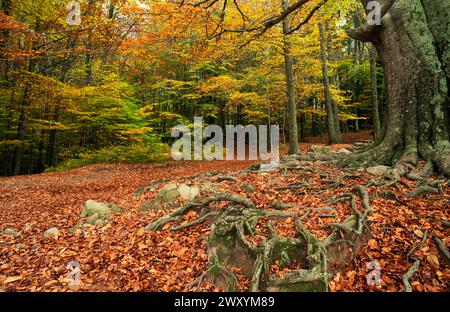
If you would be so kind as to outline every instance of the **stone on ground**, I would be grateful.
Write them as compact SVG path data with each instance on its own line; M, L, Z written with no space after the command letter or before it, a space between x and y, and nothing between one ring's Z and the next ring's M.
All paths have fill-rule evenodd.
M367 172L373 175L380 176L385 174L390 168L391 167L380 165L378 166L376 166L367 168Z
M170 202L173 201L179 197L180 195L177 189L178 188L177 184L167 184L160 190L157 196L160 199L166 202Z
M102 215L108 215L112 213L112 209L108 206L108 204L97 202L93 200L87 200L85 204L83 210L81 214L82 217L88 217L95 214Z
M199 189L195 187L191 187L185 184L180 184L182 185L179 185L177 190L179 194L182 199L191 200L195 199L200 193Z
M8 228L4 230L3 233L4 235L13 236L19 236L20 234L19 232L11 228Z
M328 146L327 146L314 145L309 148L308 153L319 154L323 154L327 155L332 154L334 153L332 149Z
M164 186L158 193L157 198L162 200L166 202L170 202L180 198L187 200L192 200L196 198L200 193L199 188L195 187L191 187L184 183L179 185L172 183Z
M55 236L59 235L59 229L57 227L53 227L45 231L43 235L48 238L51 237L57 237Z

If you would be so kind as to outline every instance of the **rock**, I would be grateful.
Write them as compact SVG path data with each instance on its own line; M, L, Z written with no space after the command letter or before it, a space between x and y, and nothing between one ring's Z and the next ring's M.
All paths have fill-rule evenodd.
M352 152L344 148L340 149L337 153L339 154L343 154L347 155L352 154Z
M255 187L248 183L244 183L242 186L242 188L245 192L250 193L256 193L257 191L257 189Z
M95 222L99 219L99 215L100 214L96 213L90 216L86 219L86 223L93 225L95 224Z
M97 219L94 223L94 225L99 226L103 226L107 224L108 223L108 219L104 218L101 218Z
M160 190L157 196L157 198L158 198L166 202L170 202L180 197L180 195L177 189L178 189L178 185L176 184L167 184Z
M57 227L53 227L45 231L43 235L48 238L51 237L55 237L59 235L59 229Z
M324 154L328 155L333 154L333 150L328 146L313 145L308 149L308 153L319 154Z
M32 230L33 226L31 223L27 223L23 226L22 230L25 232L28 232Z
M21 234L15 230L11 228L8 228L4 230L3 233L4 235L13 236L18 236Z
M83 210L81 214L82 217L88 217L97 213L97 214L102 215L108 215L112 213L112 211L110 207L106 204L97 202L93 200L87 200L85 204Z
M196 198L200 193L199 189L195 187L191 187L185 184L182 184L178 186L177 190L181 198L187 200L192 200Z
M163 193L168 192L174 190L176 190L178 187L178 185L173 183L169 184L168 184L163 187L160 191L160 193Z
M16 243L16 248L21 249L27 248L26 247L26 245L22 243L18 243L17 245Z
M279 162L271 162L269 163L262 163L261 162L259 171L274 171L279 168Z
M380 176L385 174L390 168L391 167L380 165L378 166L376 166L367 168L367 172L373 175Z

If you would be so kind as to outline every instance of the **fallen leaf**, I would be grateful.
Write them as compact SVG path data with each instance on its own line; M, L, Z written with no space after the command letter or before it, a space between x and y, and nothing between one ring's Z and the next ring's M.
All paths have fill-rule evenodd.
M11 277L7 277L3 282L3 284L7 284L10 283L23 279L23 277L21 276L13 276Z

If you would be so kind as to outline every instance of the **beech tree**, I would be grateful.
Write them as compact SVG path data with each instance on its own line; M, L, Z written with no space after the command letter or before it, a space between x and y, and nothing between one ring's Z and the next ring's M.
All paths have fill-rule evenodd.
M448 25L450 21L450 2L430 0L389 0L383 2L381 9L381 25L366 25L347 31L351 37L365 42L372 42L376 48L381 59L385 75L386 94L387 100L385 126L381 134L381 139L367 151L346 160L346 164L365 165L376 162L389 165L396 164L392 175L397 178L409 172L411 166L415 165L420 158L431 162L449 177L450 171L449 114L450 110L449 97L450 68L450 29ZM362 1L363 5L368 1Z

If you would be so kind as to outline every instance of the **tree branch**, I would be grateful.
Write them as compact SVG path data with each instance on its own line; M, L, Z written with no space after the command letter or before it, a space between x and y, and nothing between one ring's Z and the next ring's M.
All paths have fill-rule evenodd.
M347 30L347 35L353 39L365 42L373 42L381 28L381 25L371 25L367 24L356 28ZM388 0L381 6L381 20L385 16L394 4L395 0Z

